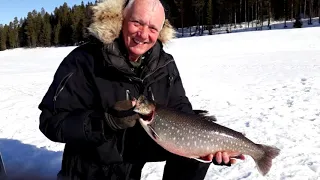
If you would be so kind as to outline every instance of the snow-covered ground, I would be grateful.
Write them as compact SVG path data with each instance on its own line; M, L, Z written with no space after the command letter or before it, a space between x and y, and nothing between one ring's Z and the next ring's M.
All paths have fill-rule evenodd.
M246 160L240 161L231 167L211 166L207 174L206 179L224 180L245 179L255 180L259 179L278 180L294 179L299 180L313 180L320 179L320 35L320 27L293 29L270 31L256 31L177 39L165 47L168 52L172 53L176 60L188 95L195 109L207 109L218 118L218 122L235 130L245 133L247 137L256 142L276 146L282 150L280 155L274 160L272 168L268 175L263 177L259 174L251 157L247 156ZM9 176L22 176L31 175L36 176L40 179L54 178L60 167L63 144L54 143L45 138L38 129L38 118L40 112L37 107L52 80L53 75L62 58L76 47L67 47L63 48L45 48L8 50L0 53L0 146ZM164 162L158 163L148 163L143 170L143 179L154 180L161 179Z

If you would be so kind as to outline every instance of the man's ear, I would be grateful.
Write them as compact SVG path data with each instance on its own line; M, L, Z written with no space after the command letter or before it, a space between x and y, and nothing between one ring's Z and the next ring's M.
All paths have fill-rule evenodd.
M159 34L158 41L159 39L162 43L166 43L172 39L175 38L175 33L176 33L173 27L170 23L168 19L166 19L164 23L163 27L160 32Z

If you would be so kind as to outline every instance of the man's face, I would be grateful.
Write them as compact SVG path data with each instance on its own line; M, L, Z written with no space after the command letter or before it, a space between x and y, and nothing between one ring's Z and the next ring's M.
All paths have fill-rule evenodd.
M123 37L125 45L128 50L129 54L129 58L131 61L135 61L142 55L152 47L153 47L156 42L163 24L164 18L164 11L162 6L158 2L158 4L147 2L142 2L138 0L133 5L131 10L129 10L127 15L124 20L123 25Z

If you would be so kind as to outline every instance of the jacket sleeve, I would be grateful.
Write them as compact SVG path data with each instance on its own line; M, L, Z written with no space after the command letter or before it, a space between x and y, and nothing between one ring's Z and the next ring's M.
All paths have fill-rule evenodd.
M90 80L93 76L90 70L90 64L93 60L90 61L91 56L88 55L75 49L67 56L62 61L54 75L53 80L49 88L38 107L41 111L39 128L44 135L49 139L55 142L68 143L68 142L75 143L102 143L105 139L105 128L103 124L105 116L103 110L98 110L93 106L98 102L94 96L95 90Z
M180 110L184 112L190 113L194 113L192 107L192 106L187 96L181 79L180 74L177 67L175 63L173 63L172 74L174 75L171 75L169 80L171 85L170 90L168 103L168 107L174 108Z

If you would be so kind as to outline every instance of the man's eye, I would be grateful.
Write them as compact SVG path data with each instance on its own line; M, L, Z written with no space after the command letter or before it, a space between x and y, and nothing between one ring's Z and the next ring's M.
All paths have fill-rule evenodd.
M150 29L152 33L155 33L159 31L155 28L153 27L152 27Z
M137 21L132 21L132 23L136 26L142 25Z

